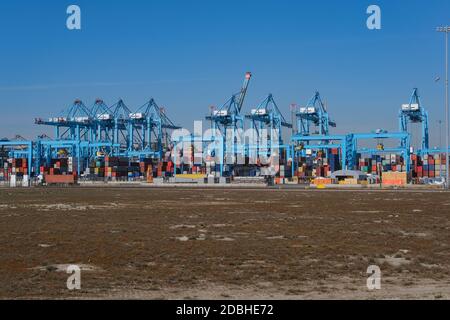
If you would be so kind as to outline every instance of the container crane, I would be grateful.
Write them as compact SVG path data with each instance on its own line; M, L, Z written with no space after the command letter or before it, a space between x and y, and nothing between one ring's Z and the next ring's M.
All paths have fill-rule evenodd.
M403 104L399 113L399 122L400 132L408 133L408 123L421 123L421 148L420 153L427 153L429 149L429 128L428 113L423 106L421 102L420 96L417 88L414 88L412 95L408 104ZM402 140L402 146L408 145L406 139Z
M121 147L121 149L128 149L133 142L132 136L129 132L129 116L131 113L130 109L126 105L121 98L117 103L110 107L111 112L112 110L113 120L113 144L119 144Z
M254 141L257 142L257 150L263 150L270 155L272 146L278 148L283 144L282 135L282 127L292 128L292 124L288 123L283 116L274 99L272 94L269 94L256 108L251 110L250 114L246 115L247 119L251 120L253 129L256 134ZM262 136L266 133L266 137ZM265 146L262 144L266 142Z
M92 108L91 114L92 114L95 120L94 121L95 125L92 129L91 136L91 140L97 142L108 142L112 141L113 135L113 123L114 118L113 113L105 103L102 99L97 99L94 104Z
M180 127L175 125L166 115L164 109L159 107L153 98L152 98L135 112L129 114L130 130L132 137L137 136L139 145L135 149L136 145L129 151L141 155L150 155L161 159L165 142L167 145L168 130L173 130L180 129Z
M314 134L311 131L311 126L316 126L318 130L317 134L322 135L329 135L329 127L336 127L336 123L333 121L331 121L329 115L321 98L319 92L316 92L305 107L301 107L296 115L297 117L297 124L298 134L304 136L308 136Z
M47 121L42 119L35 119L35 124L53 126L55 129L55 139L58 140L74 140L72 141L88 140L89 136L89 132L92 125L92 115L89 109L84 104L82 101L77 99L66 111L63 111L59 117L51 118Z
M244 126L244 116L241 115L241 112L248 88L252 75L249 71L245 76L244 82L240 92L233 94L231 98L221 107L217 110L210 110L212 111L210 115L205 118L210 121L213 133L219 132L224 139L228 144L232 143L232 151L228 150L228 154L232 153L233 155L237 154L237 140L239 135L239 131L243 132Z
M177 130L182 129L182 127L174 124L174 122L168 117L166 113L166 109L163 107L159 109L159 115L162 121L162 140L163 146L165 149L169 148L170 142L170 137L169 130Z

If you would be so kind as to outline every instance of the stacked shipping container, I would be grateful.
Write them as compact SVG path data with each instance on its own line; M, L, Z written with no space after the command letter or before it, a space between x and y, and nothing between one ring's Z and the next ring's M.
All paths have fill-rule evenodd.
M0 169L0 181L8 181L11 175L15 175L18 177L23 177L23 176L28 174L28 162L26 158L10 158L8 159L2 163L2 165Z
M303 178L330 177L331 173L335 171L340 170L340 164L339 149L331 149L328 155L323 152L318 152L314 157L312 156L300 157L298 163L299 163L296 175L299 178Z
M387 172L391 171L396 172L406 172L406 165L404 160L402 156L395 154L386 154L384 155L373 155L369 157L363 157L360 155L358 155L358 162L357 169L365 173L372 173Z
M446 173L446 157L444 153L439 155L425 155L422 157L415 155L411 155L412 178L421 178L426 177L430 178L441 177L445 177Z
M171 176L173 169L173 163L170 161L159 162L155 160L148 158L138 161L125 157L107 157L97 159L91 162L85 173L86 177L94 180L99 179L131 181L144 180L150 177L158 177Z

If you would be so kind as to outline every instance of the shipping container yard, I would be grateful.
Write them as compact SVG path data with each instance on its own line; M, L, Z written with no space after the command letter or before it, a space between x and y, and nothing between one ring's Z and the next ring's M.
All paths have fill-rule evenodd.
M77 100L58 117L36 119L34 124L54 128L54 137L43 136L34 141L15 139L0 141L0 181L3 186L20 187L43 185L77 185L89 183L140 183L148 185L183 185L190 184L227 185L251 183L270 185L295 185L317 187L355 186L364 187L405 187L415 185L437 187L445 185L446 161L445 150L430 147L428 113L422 103L418 89L414 89L408 103L399 107L399 131L393 133L379 128L369 133L332 134L338 124L333 121L329 113L334 107L326 108L318 91L303 107L291 106L291 124L287 121L271 94L254 108L246 111L243 104L253 75L247 71L242 89L219 108L211 108L210 113L204 120L209 123L212 134L192 134L173 123L163 109L152 99L133 112L122 99L110 107L101 98L88 108L81 100ZM412 146L410 129L411 125L419 125L421 129L420 145L417 149Z

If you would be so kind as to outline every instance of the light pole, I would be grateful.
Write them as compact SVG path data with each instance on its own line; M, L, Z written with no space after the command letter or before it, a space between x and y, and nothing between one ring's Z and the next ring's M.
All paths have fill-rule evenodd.
M448 34L450 31L450 27L448 26L437 27L437 32L441 32L445 33L445 61L446 67L445 65L446 70L445 93L446 100L445 105L445 112L446 128L445 132L446 142L446 182L445 184L447 189L449 189L449 132L450 134L449 127L449 97L448 86L449 82L448 77Z
M442 150L442 120L438 120L439 126L439 150ZM440 164L439 169L440 175L439 175L442 180L443 175L442 174L442 159L440 159Z

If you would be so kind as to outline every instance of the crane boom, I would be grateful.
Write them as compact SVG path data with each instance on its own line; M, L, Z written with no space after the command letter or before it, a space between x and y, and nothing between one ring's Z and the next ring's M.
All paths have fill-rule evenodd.
M252 74L251 72L247 72L245 76L245 78L244 83L239 96L237 107L238 107L238 111L240 112L242 108L247 91L250 80L252 76Z

